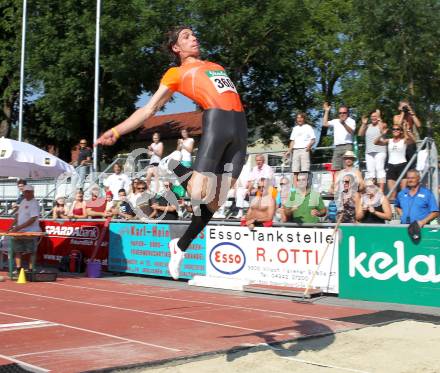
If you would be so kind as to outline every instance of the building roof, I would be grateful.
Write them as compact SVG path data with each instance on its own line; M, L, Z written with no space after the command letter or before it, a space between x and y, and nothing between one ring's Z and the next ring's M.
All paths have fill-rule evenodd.
M179 113L175 114L159 115L152 117L145 121L140 130L138 138L140 140L147 139L151 139L151 137L154 132L158 132L163 139L180 137L180 132L182 129L186 129L191 137L200 136L202 132L202 111L192 111L194 112Z

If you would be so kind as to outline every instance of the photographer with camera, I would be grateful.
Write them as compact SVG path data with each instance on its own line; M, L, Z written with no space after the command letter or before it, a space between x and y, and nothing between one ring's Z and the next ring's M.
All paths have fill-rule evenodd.
M420 136L417 129L422 127L421 122L417 116L415 112L407 100L403 100L399 102L398 110L400 114L394 115L393 120L393 125L399 126L408 130L414 136L412 136L416 141L420 140ZM408 145L406 151L406 158L409 162L417 150L417 146L415 142Z

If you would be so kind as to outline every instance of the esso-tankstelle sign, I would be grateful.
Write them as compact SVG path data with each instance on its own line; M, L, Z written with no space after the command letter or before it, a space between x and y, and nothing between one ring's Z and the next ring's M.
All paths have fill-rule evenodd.
M222 274L231 275L235 274L239 272L244 268L246 261L246 257L244 251L237 245L233 243L227 242L223 242L214 246L210 252L209 259L212 266L216 270Z

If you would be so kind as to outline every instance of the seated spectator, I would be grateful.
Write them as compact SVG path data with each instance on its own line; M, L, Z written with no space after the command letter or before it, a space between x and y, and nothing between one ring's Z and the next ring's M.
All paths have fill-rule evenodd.
M252 196L256 194L257 190L255 183L258 183L263 178L267 180L271 183L274 177L274 173L272 169L269 165L265 164L265 160L264 155L258 153L255 157L256 165L252 169L249 175L248 184L247 182L248 195Z
M152 199L154 198L154 194L149 190L148 185L145 181L139 180L137 184L136 183L136 188L135 193L131 195L128 199L128 201L133 211L138 219L143 218L147 218L151 215L152 211L151 207Z
M91 199L86 202L86 208L87 216L91 218L102 218L105 210L106 204L106 199L102 197L100 197L100 191L99 187L96 187L91 189Z
M279 208L285 205L285 204L289 198L290 194L290 193L295 191L295 189L293 185L294 184L290 185L290 180L286 177L283 176L280 180L277 197L276 200L276 206Z
M292 222L300 224L307 223L315 223L319 222L319 218L325 216L327 212L323 201L319 192L311 190L311 177L309 173L299 173L297 181L297 189L291 192L288 199L280 210L282 222Z
M342 178L343 185L342 189L335 197L336 204L338 208L338 220L342 223L356 223L356 207L359 202L360 196L358 192L359 188L354 175L352 174L347 174Z
M418 171L414 169L412 169L407 172L407 185L403 190L398 193L395 203L395 206L397 211L401 217L401 224L409 224L417 222L420 228L439 216L439 208L433 193L431 191L420 184L420 175Z
M34 188L29 185L25 185L23 188L24 199L20 202L12 227L8 230L11 232L41 232L41 228L39 224L40 207L38 202L34 198ZM13 273L14 277L19 274L22 267L22 257L29 255L34 257L37 249L38 238L20 238L14 237L11 241L11 245L15 258L16 269ZM33 259L29 263L29 269L33 269L32 266Z
M151 205L152 210L153 210L149 217L153 219L168 220L178 220L178 202L175 194L171 190L171 185L170 181L165 181L163 185L164 189L161 193L156 196Z
M69 211L68 216L71 219L83 219L87 217L86 203L84 200L84 193L82 190L78 190L80 191L77 191L75 196L75 200L72 204Z
M355 179L358 190L356 191L362 191L364 188L364 181L362 175L360 171L354 164L356 157L353 151L346 151L343 157L344 168L337 172L335 176L335 183L331 188L331 192L336 195L343 189L343 181L345 175L352 175Z
M386 220L391 220L392 216L392 212L390 204L386 196L385 196L380 188L370 181L366 183L365 191L357 201L356 210L356 220L362 223L367 223L384 224Z
M241 225L244 226L246 225L250 230L257 226L272 226L272 221L274 217L276 209L275 203L275 199L272 194L271 187L271 180L261 178L258 183L257 188L256 196L252 201L246 215L241 221Z
M117 209L116 214L117 218L126 220L133 219L136 215L127 201L127 195L125 190L124 189L120 189L118 195L119 193L119 203L117 207L115 208Z
M65 198L63 197L58 197L55 202L55 206L53 207L52 214L52 218L55 219L68 219L68 212L66 208L65 202Z

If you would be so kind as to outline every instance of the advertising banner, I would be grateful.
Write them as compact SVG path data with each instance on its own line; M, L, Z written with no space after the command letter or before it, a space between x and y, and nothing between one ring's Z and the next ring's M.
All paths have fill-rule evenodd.
M39 245L37 253L37 262L41 264L58 265L63 256L68 256L73 250L77 250L81 252L83 261L86 261L93 253L98 239L103 229L104 221L90 220L75 221L65 220L53 220L40 220L40 225L42 229L47 235L43 237ZM104 237L97 252L96 257L106 269L108 254L108 247L109 233L107 229L104 233ZM0 230L6 230L11 226L13 219L0 219Z
M130 223L110 223L110 232L109 271L149 275L171 277L168 270L168 264L170 255L168 245L170 240L177 237L180 237L186 228L186 225ZM205 238L203 230L199 235L192 243L187 251L182 265L181 274L181 278L191 279L196 275L205 275Z
M88 220L79 221L47 220L41 220L40 225L47 235L43 237L38 250L38 256L43 259L43 263L55 264L59 263L62 257L70 254L72 250L78 250L82 253L82 257L84 261L91 257L101 233L104 228L104 221ZM98 250L97 249L96 259L101 261L102 266L107 266L109 234L108 229L104 233L104 237Z
M415 245L408 236L407 227L392 227L388 226L380 227L363 226L356 226L342 227L343 238L341 242L339 275L340 279L340 297L352 299L434 306L440 306L440 233L438 228L423 228L421 241Z
M324 229L306 228L257 228L251 231L246 227L222 226L207 226L206 231L206 270L208 276L247 280L253 283L271 285L283 285L301 288L306 287L328 244L328 250L317 273L312 285L313 288L319 288L328 293L338 293L338 240L332 238L333 228Z

